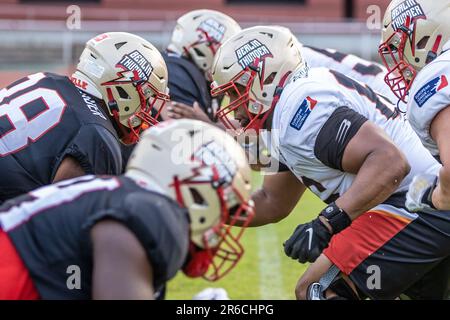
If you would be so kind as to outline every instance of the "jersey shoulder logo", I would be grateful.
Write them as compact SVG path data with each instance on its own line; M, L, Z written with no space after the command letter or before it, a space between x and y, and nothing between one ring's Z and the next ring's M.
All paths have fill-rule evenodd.
M444 75L436 77L427 83L415 94L414 99L417 104L420 108L432 97L438 92L448 86L448 81L445 75Z
M90 96L85 93L80 91L81 94L86 106L90 110L93 115L102 118L103 120L107 120L106 116L103 114L99 106L98 106L96 101Z
M290 123L291 127L297 130L300 130L303 126L306 120L310 114L317 104L317 101L308 96L302 103L296 112Z

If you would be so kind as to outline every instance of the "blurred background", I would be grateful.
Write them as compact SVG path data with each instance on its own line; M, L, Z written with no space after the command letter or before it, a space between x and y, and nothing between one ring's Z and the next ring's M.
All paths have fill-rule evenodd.
M186 12L195 9L203 8L219 10L232 16L244 27L260 24L280 24L290 27L303 43L314 46L336 49L343 52L356 54L367 59L378 60L377 51L381 18L390 0L89 0L75 1L53 0L0 0L0 89L22 76L39 71L51 71L66 74L71 73L86 41L97 34L109 31L126 31L135 33L149 40L160 49L164 49L167 45L177 18Z

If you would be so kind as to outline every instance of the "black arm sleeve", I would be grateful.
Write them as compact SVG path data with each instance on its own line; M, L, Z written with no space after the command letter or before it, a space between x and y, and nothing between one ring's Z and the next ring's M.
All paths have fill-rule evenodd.
M169 74L170 74L168 83L171 100L183 103L192 106L195 101L198 101L204 109L204 100L199 91L197 85L192 78L190 74L188 74L186 70L172 62L173 63L168 64Z
M368 119L355 111L345 106L336 109L321 129L317 137L314 149L315 156L324 164L329 167L343 171L342 166L342 160L345 149L350 141L356 134L360 128Z

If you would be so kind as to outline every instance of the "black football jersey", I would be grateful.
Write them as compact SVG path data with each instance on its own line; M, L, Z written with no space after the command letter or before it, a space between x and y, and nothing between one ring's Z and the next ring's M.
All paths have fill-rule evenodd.
M5 200L27 192L43 185L51 183L62 160L67 156L72 156L78 161L87 174L120 174L122 163L118 138L111 122L100 107L100 100L76 88L72 83L69 78L50 73L37 73L17 81L0 92L0 203Z
M200 106L212 121L215 114L212 105L212 98L211 98L209 85L203 73L194 63L184 58L174 54L164 53L163 56L167 66L169 76L168 80L169 92L172 100L192 106L194 102L198 102Z
M38 292L43 299L90 299L92 290L93 255L90 230L98 222L104 219L112 219L122 223L133 232L146 251L153 270L153 284L156 292L164 286L165 282L172 278L183 265L188 252L189 242L189 213L169 198L139 186L135 181L125 176L94 176L90 175L64 181L39 188L25 195L6 201L0 208L0 227L7 233L28 270ZM72 270L80 270L80 289L67 285Z

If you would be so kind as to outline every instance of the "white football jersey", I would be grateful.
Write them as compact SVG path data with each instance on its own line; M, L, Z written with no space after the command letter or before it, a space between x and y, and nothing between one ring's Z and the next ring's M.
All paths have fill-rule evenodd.
M411 180L416 174L426 172L437 173L440 165L423 146L419 139L403 116L394 112L394 106L381 96L362 83L345 76L338 72L324 68L311 68L307 76L295 74L286 86L274 111L271 134L272 154L284 164L307 186L325 202L332 202L348 190L354 179L354 174L343 172L341 165L343 153L347 144L366 121L371 121L383 130L405 154L411 166L411 171L398 188L398 192L406 191Z
M368 85L376 92L386 97L391 100L391 102L395 103L399 100L393 93L387 84L385 83L384 78L387 73L387 69L379 63L372 62L351 54L345 54L332 49L323 49L307 46L302 46L301 52L306 62L312 68L324 67L330 69L335 70L352 78Z
M409 93L407 110L408 118L413 128L420 138L425 147L435 156L439 155L439 151L436 142L431 138L430 131L431 122L440 111L450 105L450 41L443 48L444 52L432 62L420 71L414 81Z

